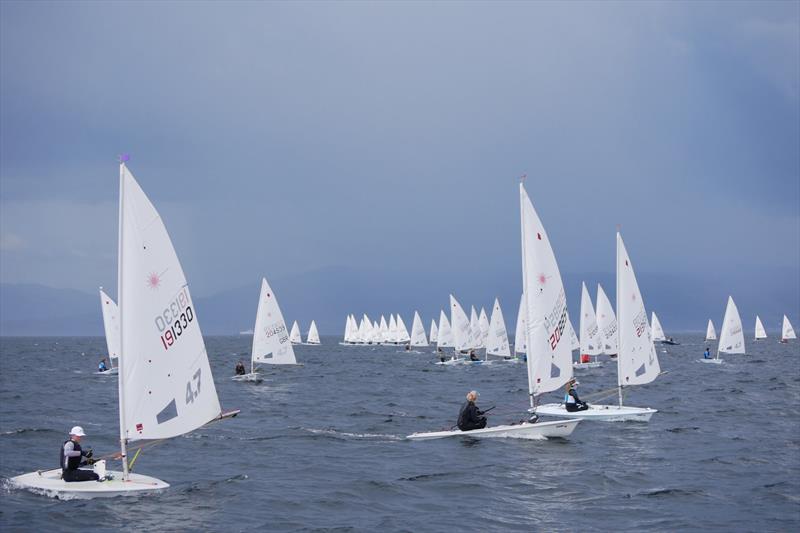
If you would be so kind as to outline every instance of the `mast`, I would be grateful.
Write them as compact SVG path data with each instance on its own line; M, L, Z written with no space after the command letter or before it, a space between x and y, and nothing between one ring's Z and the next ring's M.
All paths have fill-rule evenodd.
M616 255L616 292L615 311L617 323L616 333L617 337L617 350L618 384L618 392L619 406L622 407L623 401L622 393L621 372L620 366L621 362L620 337L619 310L620 299L619 295L620 283L620 272L619 268L620 263L619 258L620 244L619 225L617 228Z
M118 293L117 291L120 328L120 355L118 363L118 395L120 430L120 452L123 469L123 481L128 481L129 475L129 467L127 457L127 447L126 428L124 402L124 358L122 353L124 330L122 318L123 314L123 298L122 294L123 266L122 254L124 231L123 233L124 205L124 178L125 162L129 157L126 155L121 155L119 159L120 165L120 186L119 209L118 244Z
M523 298L526 314L526 319L524 331L526 354L526 362L528 378L530 407L535 409L535 398L532 386L530 370L532 362L530 338L529 337L528 310L527 273L527 268L525 238L524 207L523 198L524 182L526 175L520 177L520 207L522 264L523 278Z

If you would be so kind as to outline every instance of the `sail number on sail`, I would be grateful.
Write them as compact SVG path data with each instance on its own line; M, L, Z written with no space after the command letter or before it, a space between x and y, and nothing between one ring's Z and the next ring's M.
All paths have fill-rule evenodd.
M548 331L553 328L553 333L549 336L550 348L554 351L561 338L566 325L567 318L565 293L562 289L553 309L549 315L545 317L545 326Z
M187 288L183 287L181 291L163 312L155 317L155 324L159 331L162 344L167 351L174 344L187 328L194 318L193 310L189 304L189 298Z
M198 369L195 373L192 379L187 382L186 387L186 394L185 398L186 404L192 403L195 399L200 394L201 374L201 369ZM192 388L192 381L196 381L196 386Z

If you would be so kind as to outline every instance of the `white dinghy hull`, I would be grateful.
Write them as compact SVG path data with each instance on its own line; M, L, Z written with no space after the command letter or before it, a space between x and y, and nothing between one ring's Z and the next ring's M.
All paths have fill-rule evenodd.
M559 420L559 421L531 423L526 422L518 425L503 425L468 431L457 430L422 433L415 433L406 437L410 440L428 440L459 436L466 436L474 438L509 438L539 440L544 440L548 438L567 438L573 431L580 420Z
M105 371L99 371L95 372L95 375L105 375L103 376L110 375L118 375L118 367L114 367L110 369Z
M14 487L24 489L39 494L60 499L87 499L146 494L164 490L169 487L167 483L156 478L130 472L128 481L123 481L123 472L108 471L114 479L100 482L96 481L66 482L61 478L61 468L52 470L32 472L11 478L9 483Z
M696 360L701 363L716 364L724 364L724 360L720 359L708 358L710 359L702 359Z
M657 410L650 408L643 408L613 405L590 405L588 410L572 412L568 412L563 404L546 404L536 408L536 414L550 416L566 417L583 420L594 420L610 422L625 421L632 421L647 422Z
M243 382L248 382L259 383L263 381L263 378L256 372L246 374L233 376L230 378L234 381Z
M573 363L573 369L595 368L603 366L603 362L599 361L593 361L595 362L583 363L576 363L578 362Z

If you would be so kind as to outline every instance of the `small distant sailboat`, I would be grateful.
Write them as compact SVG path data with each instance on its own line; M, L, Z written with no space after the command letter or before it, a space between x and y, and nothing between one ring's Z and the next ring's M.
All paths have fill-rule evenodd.
M105 293L102 287L99 288L100 298L109 363L109 368L105 371L97 371L96 374L101 375L118 375L118 359L120 351L120 335L119 312L117 304Z
M511 360L511 353L504 319L498 298L496 298L493 305L491 319L488 328L488 333L486 343L486 360L490 355L503 357L506 360Z
M475 350L483 348L482 341L482 333L478 316L474 306L471 306L470 323L470 337L469 343L470 349Z
M130 472L127 446L135 441L167 439L188 433L211 422L236 415L240 411L222 412L195 308L183 270L161 217L122 160L120 165L119 235L118 252L119 344L120 348L118 390L121 472L105 472L105 459L95 464L95 473L111 475L111 479L101 482L93 481L67 482L62 479L62 469L40 470L10 478L12 486L55 497L87 499L139 494L164 490L170 485L154 477Z
M733 298L729 296L724 317L722 323L718 347L715 358L711 359L700 359L699 361L706 363L711 363L720 364L724 361L718 357L720 353L733 354L745 354L744 334L740 316Z
M705 340L708 341L712 340L716 340L717 338L716 332L712 321L709 318L708 322Z
M786 343L792 339L796 339L796 335L792 326L789 320L785 314L783 317L781 342Z
M417 311L415 311L412 323L412 330L409 342L410 346L421 347L429 346L422 321Z
M651 312L651 326L653 338L654 342L658 342L662 344L671 345L679 345L680 343L675 341L672 337L667 338L664 333L663 329L659 320L655 312Z
M312 320L309 329L307 336L306 345L320 345L320 339L316 324L314 320Z
M610 302L600 284L598 284L597 295L597 323L601 333L602 347L602 353L611 357L616 357L618 349L617 344L618 340L617 329L617 319Z
M290 342L293 344L302 344L300 329L297 321L294 321L292 327L290 331Z
M764 327L758 315L756 315L755 330L754 340L756 341L767 338L767 335Z
M455 341L451 325L444 311L440 311L440 316L437 339L437 352L441 360L435 364L454 364L457 358L453 357L449 360L444 360L444 353L443 349L453 347L455 346Z
M262 281L256 317L251 353L251 368L249 373L233 376L232 380L247 382L259 382L263 380L256 370L256 364L267 364L290 365L298 364L289 337L285 323L276 298L266 279L262 277Z
M432 318L431 323L429 339L431 344L436 344L438 339L438 330L437 325L434 318L433 320Z
M456 356L460 353L466 353L472 348L471 344L472 338L470 321L461 305L451 293L450 297L451 317L451 322L453 331L455 352Z
M409 334L408 330L401 316L398 314L396 318L397 324L397 335L396 339L398 344L402 344L410 342L411 338Z
M579 325L580 329L580 362L572 364L574 368L589 368L602 366L602 362L598 361L596 357L601 353L602 349L601 333L598 327L595 313L586 285L582 281L581 298L581 312Z
M633 385L640 385L649 383L656 379L661 372L645 309L632 264L619 231L617 237L617 282L618 350L618 385L619 405L590 405L588 410L568 412L563 404L550 404L540 407L536 412L553 416L564 416L582 419L609 421L649 421L657 409L623 406L623 388Z
M479 324L481 337L480 340L480 345L482 348L486 348L486 344L489 334L490 323L485 310L482 306L479 316Z

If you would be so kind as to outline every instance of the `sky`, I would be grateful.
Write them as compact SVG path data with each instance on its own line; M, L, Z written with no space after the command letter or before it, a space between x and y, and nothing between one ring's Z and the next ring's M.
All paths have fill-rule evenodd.
M419 286L420 301L435 293L438 301L473 284L491 294L493 279L520 276L518 178L526 173L526 187L552 241L562 273L613 273L617 224L640 277L683 276L694 284L722 283L721 292L736 292L736 283L756 284L765 299L779 292L800 311L800 2L272 2L4 2L0 3L0 283L32 283L93 293L97 286L116 287L118 153L129 153L131 170L163 217L195 296L210 296L260 280L347 269L425 280L427 270L436 271L437 286ZM442 286L441 273L463 271L461 287ZM388 294L370 293L357 296L374 306ZM579 287L567 287L571 301L579 301ZM724 299L707 304L721 315Z

